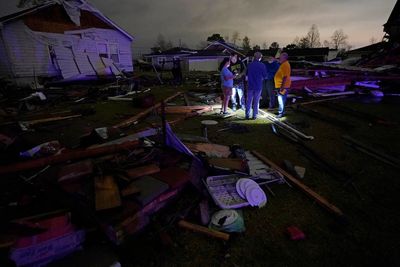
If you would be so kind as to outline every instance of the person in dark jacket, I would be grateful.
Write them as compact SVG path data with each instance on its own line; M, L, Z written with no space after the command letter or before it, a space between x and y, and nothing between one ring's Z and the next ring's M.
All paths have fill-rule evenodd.
M264 82L264 86L262 94L262 101L261 106L264 107L268 107L269 110L275 108L276 104L275 88L274 77L280 65L278 61L278 60L271 56L267 57L267 61L263 62L265 64L267 72L267 78Z
M259 51L254 54L254 60L248 65L247 72L247 76L248 86L246 102L246 109L245 113L246 115L246 119L250 119L250 113L251 107L253 110L252 119L257 119L258 112L263 83L263 80L267 77L267 73L265 65L261 61L262 55Z
M232 109L234 112L238 108L244 109L245 105L244 90L244 80L246 72L246 67L238 56L237 54L233 54L230 58L230 65L229 69L235 76L233 83L231 102L232 102Z

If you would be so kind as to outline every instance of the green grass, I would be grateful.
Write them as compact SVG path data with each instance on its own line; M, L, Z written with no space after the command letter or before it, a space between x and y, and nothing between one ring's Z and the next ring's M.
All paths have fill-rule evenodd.
M236 235L227 243L174 227L167 229L176 245L171 247L161 246L152 226L143 234L133 238L124 249L122 260L123 266L400 266L399 250L400 246L400 211L399 207L400 177L397 170L356 151L346 146L340 135L348 134L357 139L383 149L389 153L398 153L400 149L400 130L398 126L369 125L368 122L327 108L322 105L312 105L311 107L325 114L351 122L355 127L351 129L344 129L290 110L287 116L287 121L293 123L305 121L311 126L302 130L316 139L306 143L339 169L346 170L355 180L355 184L360 192L362 200L351 186L343 187L343 181L338 180L317 168L300 153L296 145L272 133L270 123L261 119L254 121L246 121L236 118L224 120L212 114L191 118L173 126L174 132L201 135L201 119L216 119L220 124L209 129L209 139L215 143L225 145L239 144L247 150L256 150L278 164L287 159L296 165L304 166L307 170L303 182L342 210L348 219L348 224L344 225L319 205L295 188L290 188L286 185L271 185L276 197L268 195L268 204L262 209L247 208L243 209L246 231L242 234ZM129 102L98 101L94 104L87 104L96 110L96 114L64 124L61 129L63 141L74 143L85 128L111 126L141 111ZM377 115L399 122L400 107L396 104L364 104L352 101L343 101L339 103L364 112ZM151 88L158 101L176 92L197 89L194 85L176 86L156 86ZM224 121L241 123L248 128L249 133L237 134L228 131L218 132L224 125ZM286 227L294 225L305 231L306 239L301 241L291 241L285 233ZM188 195L181 198L176 205L183 205L192 197ZM142 122L130 131L148 126L148 122ZM183 104L183 100L179 99L179 104Z
M298 152L297 146L273 134L269 122L261 120L248 121L232 118L227 120L244 124L249 128L249 133L239 134L227 132L217 132L216 130L223 127L224 120L218 118L219 124L213 129L209 129L209 137L212 142L225 145L238 144L249 150L255 149L278 164L287 159L307 169L303 182L342 210L346 216L348 224L344 225L322 208L298 190L284 185L273 185L272 189L277 196L269 196L269 203L262 209L244 209L246 232L235 237L227 243L211 239L200 234L174 229L171 234L179 246L165 251L154 250L150 255L160 255L147 260L155 265L178 266L398 266L400 262L398 251L400 247L400 235L398 229L400 221L399 199L400 183L397 170L371 158L346 146L340 135L348 134L357 139L391 153L399 152L400 129L395 126L369 125L369 123L351 116L327 109L321 105L312 107L324 114L334 116L353 123L355 128L345 129L332 125L293 111L288 114L287 121L294 123L306 120L311 126L302 130L314 136L315 140L306 143L334 165L350 174L355 180L355 184L361 195L361 199L351 186L344 187L343 182L318 169ZM381 116L398 122L399 106L395 104L363 104L351 101L345 101L339 103L364 112ZM200 135L200 120L217 118L209 115L187 120L175 126L174 130L179 133ZM289 225L296 225L306 233L306 239L302 241L291 241L284 232ZM139 262L146 263L145 258Z

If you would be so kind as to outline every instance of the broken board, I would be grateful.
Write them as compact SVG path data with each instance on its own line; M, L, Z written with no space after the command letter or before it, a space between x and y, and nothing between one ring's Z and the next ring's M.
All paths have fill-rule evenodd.
M95 177L95 202L96 210L103 210L118 207L121 205L121 201L119 189L112 176L106 176L102 177Z

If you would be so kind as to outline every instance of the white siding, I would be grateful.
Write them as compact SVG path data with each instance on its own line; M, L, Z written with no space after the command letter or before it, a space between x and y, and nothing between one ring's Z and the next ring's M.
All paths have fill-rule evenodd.
M90 53L94 53L98 54L97 47L97 43L118 44L119 56L119 63L116 63L116 66L121 70L129 71L133 71L132 54L132 41L125 36L117 30L107 29L98 29L93 28L93 29L82 30L78 31L70 31L66 32L66 35L79 35L82 37L79 42L75 48L82 52Z
M12 74L10 69L8 56L7 53L6 48L4 45L4 40L2 35L2 31L0 29L0 77L7 77L11 75Z
M51 76L55 75L58 73L53 65L49 54L48 45L33 38L33 32L26 27L22 21L15 21L4 25L3 30L4 31L3 35L5 43L9 52L11 67L15 77Z
M99 68L102 63L97 52L97 43L102 42L118 45L118 54L119 62L115 64L120 70L133 71L132 54L131 47L132 41L118 31L107 29L89 29L82 31L72 31L64 34L37 32L33 32L24 24L22 20L17 20L12 22L4 24L2 31L5 45L5 49L3 49L0 42L0 75L6 72L6 66L11 64L10 68L15 77L33 81L33 76L44 76L48 77L60 75L60 69L62 69L61 73L64 78L69 78L77 74L81 74L91 76L96 74L89 59L93 60L95 65ZM52 60L49 49L50 45L56 52L57 58ZM8 49L9 53L9 58L10 64L3 62L7 57L3 56L4 52ZM107 67L105 71L103 66L102 75L113 72L113 70ZM79 67L76 67L76 62Z
M217 71L221 60L217 59L190 59L188 60L189 64L189 71Z

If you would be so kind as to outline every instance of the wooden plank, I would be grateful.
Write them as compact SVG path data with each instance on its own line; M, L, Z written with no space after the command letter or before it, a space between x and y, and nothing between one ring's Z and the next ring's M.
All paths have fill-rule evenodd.
M118 207L121 205L121 200L120 196L119 189L112 176L107 176L103 177L95 177L95 202L96 210L103 210Z
M38 124L52 122L64 120L81 117L82 115L78 114L80 115L75 115L60 117L55 117L40 119L28 121L21 121L20 123L24 124L22 125L32 126Z
M166 106L165 108L165 112L168 113L176 114L185 113L189 113L198 111L202 113L206 112L211 111L213 110L211 106Z
M106 146L89 149L78 149L47 157L17 163L8 165L0 165L0 174L6 174L35 169L58 163L65 162L71 160L75 160L92 157L97 157L103 155L111 154L119 152L138 147L140 142L134 139L133 141L129 141L119 144L114 144Z
M228 158L231 153L229 146L207 143L197 143L193 144L185 142L184 141L185 146L186 146L194 153L198 152L202 152L206 153L207 156L212 157L210 156L219 157L223 157Z
M236 158L209 158L208 161L209 165L218 168L227 169L236 171L245 172L246 170L247 165L242 159Z
M160 172L160 169L158 165L154 164L150 164L148 165L142 166L135 168L127 170L126 173L130 180L136 179L136 178L144 176L149 175Z
M131 125L138 123L138 121L142 118L146 116L154 110L160 108L161 106L161 101L153 106L143 111L138 114L133 116L122 122L113 126L113 127L118 128L125 128L130 126ZM173 95L163 100L165 103L181 95L181 92L178 92Z
M184 220L180 220L178 223L179 226L183 228L197 232L202 233L214 238L221 239L225 241L228 241L230 237L230 235L229 234L218 231L202 226L191 223Z
M290 181L291 185L292 184L305 193L310 197L316 201L317 203L330 212L337 216L341 218L344 218L344 213L338 208L323 197L304 184L302 183L277 165L256 151L252 151L253 154L261 160L272 168L284 175L286 179Z
M137 186L133 184L129 184L127 187L122 190L121 191L122 196L126 197L127 196L135 194L140 192L140 190Z

